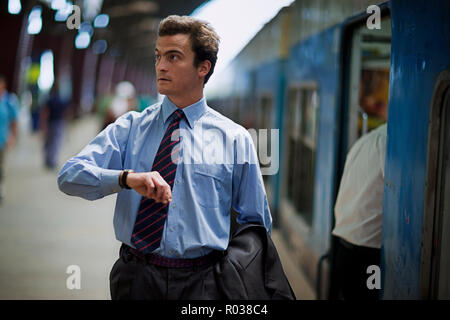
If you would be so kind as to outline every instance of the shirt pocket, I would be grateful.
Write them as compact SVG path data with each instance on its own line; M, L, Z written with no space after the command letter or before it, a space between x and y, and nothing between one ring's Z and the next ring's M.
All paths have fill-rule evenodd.
M196 196L195 198L201 206L209 208L217 208L225 195L226 189L226 182L228 179L228 171L226 166L214 164L196 164L194 168L194 175L193 179L195 187Z

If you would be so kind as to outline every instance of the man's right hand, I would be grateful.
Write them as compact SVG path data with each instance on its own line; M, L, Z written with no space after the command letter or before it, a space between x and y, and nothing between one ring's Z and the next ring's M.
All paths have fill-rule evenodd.
M157 202L161 202L165 204L169 203L172 200L171 189L169 185L156 170L151 172L143 172L139 173L133 172L128 173L126 179L126 183L129 187L133 189L141 195L145 197L154 199Z

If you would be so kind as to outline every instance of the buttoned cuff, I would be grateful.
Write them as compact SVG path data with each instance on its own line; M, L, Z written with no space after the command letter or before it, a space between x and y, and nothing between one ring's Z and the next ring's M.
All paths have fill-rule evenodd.
M119 178L122 171L123 170L116 170L104 169L101 173L101 191L104 196L114 193L121 192L122 188L119 184Z

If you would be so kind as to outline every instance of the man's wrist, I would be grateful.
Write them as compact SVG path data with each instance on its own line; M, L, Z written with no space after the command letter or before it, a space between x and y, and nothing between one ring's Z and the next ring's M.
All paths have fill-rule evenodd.
M119 184L122 188L126 189L130 189L132 188L128 186L127 181L127 177L129 173L134 172L133 170L127 169L122 171L119 177Z

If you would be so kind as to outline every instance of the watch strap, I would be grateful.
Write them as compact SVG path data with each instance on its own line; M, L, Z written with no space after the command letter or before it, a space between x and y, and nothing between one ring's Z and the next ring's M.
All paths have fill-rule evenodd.
M125 170L123 170L121 177L121 182L120 180L121 184L120 182L121 187L126 189L130 189L132 188L128 186L126 182L127 177L128 173L133 172L135 171L127 169Z

